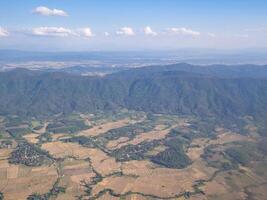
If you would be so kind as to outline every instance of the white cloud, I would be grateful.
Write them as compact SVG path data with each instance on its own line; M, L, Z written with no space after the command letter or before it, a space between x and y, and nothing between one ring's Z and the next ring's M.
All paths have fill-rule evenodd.
M130 27L123 27L121 28L120 29L120 30L115 33L118 35L133 36L135 35L135 34L132 28Z
M43 6L40 6L36 8L32 11L35 13L45 16L61 16L65 17L69 15L65 12L65 11L57 9L51 9L47 7Z
M61 27L36 27L38 28L33 28L32 30L32 34L40 36L49 36L66 37L72 35L76 35L76 33L69 29Z
M109 36L110 36L109 32L104 32L104 36L108 37Z
M153 31L151 27L148 26L144 28L144 33L147 35L153 36L157 36L158 34L157 33Z
M7 37L9 34L9 32L5 29L0 26L0 37Z
M90 27L86 27L86 28L79 29L79 33L81 36L89 38L95 36L92 31Z
M200 32L194 31L190 29L182 27L183 28L171 28L167 29L170 34L181 35L194 36L192 37L200 36Z

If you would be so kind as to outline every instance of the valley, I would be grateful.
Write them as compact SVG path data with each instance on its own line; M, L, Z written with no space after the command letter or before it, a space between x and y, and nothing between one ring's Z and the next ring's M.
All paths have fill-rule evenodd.
M231 129L211 119L199 119L193 116L184 115L149 114L142 112L132 111L124 109L113 112L85 113L78 113L70 115L58 115L51 118L26 120L15 116L3 117L1 121L0 158L0 191L5 199L27 199L31 200L48 199L130 199L146 199L151 200L174 199L237 199L248 200L252 194L259 199L266 195L265 188L267 175L265 169L267 165L266 150L261 149L262 142L255 126L251 132L253 120L249 118L244 119L242 125Z

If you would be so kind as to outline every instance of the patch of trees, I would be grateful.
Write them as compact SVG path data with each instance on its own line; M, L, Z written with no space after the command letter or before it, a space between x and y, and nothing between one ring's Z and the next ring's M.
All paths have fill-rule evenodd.
M219 169L220 171L224 171L233 169L237 169L238 167L237 163L231 161L231 160L228 155L221 151L219 151L215 148L219 145L210 145L204 149L204 153L200 156L208 163L209 166Z
M137 145L132 145L132 144L124 146L119 149L116 149L111 152L111 155L117 159L115 160L121 161L138 160L142 160L146 158L145 154L160 144L160 141L156 140L148 142L143 142Z
M28 128L11 128L6 130L12 137L16 138L20 138L24 135L30 132L31 130Z
M262 160L263 156L259 151L258 147L256 143L248 142L240 142L236 144L238 145L237 146L231 147L227 149L226 149L225 153L229 156L232 161L232 162L243 165L247 165L252 161Z
M179 169L184 168L192 163L191 162L191 161L184 151L184 143L181 139L177 138L172 138L165 141L164 142L164 143L167 148L167 149L162 152L158 153L156 156L152 156L151 159L151 161L157 164L159 164L169 168L175 168Z
M89 128L84 122L83 120L74 120L66 119L60 119L53 122L54 123L49 123L48 127L47 125L47 130L48 132L57 133L74 133L79 131L82 130Z
M120 138L121 137L128 137L129 139L133 139L137 135L141 133L151 131L155 127L153 123L150 121L144 121L146 122L135 123L137 124L132 124L122 127L114 129L112 129L107 132L99 137L97 137L98 141L103 141L101 142L106 143L111 140L116 140Z
M14 164L23 164L27 166L40 166L45 163L49 163L51 161L47 158L49 158L49 154L45 151L42 150L38 147L32 144L30 144L26 142L21 142L16 149L12 152L10 157L9 158L9 163Z
M262 138L258 145L259 150L265 155L263 156L267 156L267 138L265 137L263 138Z
M4 140L0 141L0 149L3 148L10 148L12 145L12 141L10 140Z
M18 117L7 117L5 120L5 126L8 127L15 127L21 125L23 122L22 118Z
M40 194L36 194L38 193L33 194L28 197L27 196L27 200L48 200L52 198L50 197L58 197L56 196L60 193L65 193L65 189L64 187L60 187L56 186L58 187L54 187L47 193L42 195Z
M96 148L97 146L96 141L97 140L91 137L79 136L76 137L74 137L61 140L64 142L71 142L80 144L80 145L92 148Z

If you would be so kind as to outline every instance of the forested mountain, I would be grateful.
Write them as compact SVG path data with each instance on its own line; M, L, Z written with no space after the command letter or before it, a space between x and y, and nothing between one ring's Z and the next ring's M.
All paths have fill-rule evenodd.
M89 77L57 72L52 72L32 71L21 69L0 73L0 114L16 114L32 116L40 116L61 113L69 113L73 111L83 111L93 112L99 110L109 110L121 108L125 108L156 113L187 114L194 114L199 116L238 117L246 115L251 115L257 118L267 118L267 67L250 65L240 66L209 66L207 67L184 64L176 64L178 65L149 67L127 70L102 77Z

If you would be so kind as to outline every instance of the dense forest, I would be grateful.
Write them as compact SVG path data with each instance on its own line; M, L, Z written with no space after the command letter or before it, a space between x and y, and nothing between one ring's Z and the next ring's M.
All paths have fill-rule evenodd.
M252 65L236 66L195 66L187 64L179 64L167 66L155 66L126 70L108 75L104 77L91 77L59 72L30 71L25 69L18 69L0 73L0 115L13 114L38 117L61 113L69 113L74 111L83 112L94 112L98 110L113 110L121 108L125 108L155 113L184 114L191 114L199 116L236 117L248 115L254 116L257 119L267 118L267 66L256 66Z

